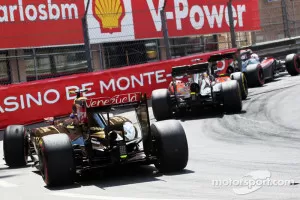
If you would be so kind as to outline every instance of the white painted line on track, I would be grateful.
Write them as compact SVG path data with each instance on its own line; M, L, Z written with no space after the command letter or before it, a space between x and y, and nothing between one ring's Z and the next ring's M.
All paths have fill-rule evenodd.
M53 192L55 193L50 193L50 195L64 197L76 198L83 199L87 199L104 200L194 200L192 199L181 199L183 198L177 199L167 199L149 198L144 198L126 197L113 197L105 196L91 195L77 194L73 193L57 192ZM199 200L201 199L196 199Z
M14 187L18 187L18 185L14 184L4 181L0 180L0 187L9 188Z

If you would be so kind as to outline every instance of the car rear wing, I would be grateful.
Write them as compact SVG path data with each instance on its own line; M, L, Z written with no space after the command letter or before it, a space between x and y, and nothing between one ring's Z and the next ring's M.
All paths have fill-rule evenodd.
M93 110L108 112L114 108L127 107L132 107L136 106L148 100L147 99L146 94L145 94L138 92L137 93L133 93L119 94L112 97L105 97L91 98L86 100L86 105L87 109L91 110L92 109Z
M204 63L199 63L191 65L177 66L172 68L172 76L174 77L186 75L201 73L207 72L209 65L209 63L207 62L202 62Z
M236 57L237 53L235 50L234 52L230 52L221 54L215 54L211 56L210 57L208 60L208 62L214 62L226 59L234 59Z

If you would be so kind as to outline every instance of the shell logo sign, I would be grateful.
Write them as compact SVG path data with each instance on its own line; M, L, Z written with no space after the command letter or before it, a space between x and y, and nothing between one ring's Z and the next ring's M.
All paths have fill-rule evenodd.
M93 4L88 7L88 23L90 43L93 44L113 42L128 41L144 39L157 39L163 37L161 15L160 11L165 4L166 20L168 28L169 37L184 37L194 35L225 33L230 31L228 0L148 0L92 0ZM259 0L241 0L237 1L233 1L232 9L234 21L235 30L239 32L242 31L251 31L260 29Z
M93 14L97 21L100 23L101 27L102 33L108 33L121 32L121 23L124 18L125 14L125 9L123 0L93 0L92 4L93 10Z

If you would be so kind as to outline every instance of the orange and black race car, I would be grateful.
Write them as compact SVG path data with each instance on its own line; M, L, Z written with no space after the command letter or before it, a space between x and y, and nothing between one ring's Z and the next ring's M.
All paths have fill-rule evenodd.
M21 167L28 164L28 157L33 162L35 167L39 170L46 185L51 186L70 184L76 180L77 175L82 175L86 171L98 170L112 166L132 164L145 165L154 164L160 172L173 172L182 170L186 167L188 160L188 145L184 129L178 121L174 120L163 121L150 124L150 120L148 112L148 107L146 95L140 93L124 94L120 94L110 98L104 97L88 99L80 95L84 90L79 90L73 106L73 111L70 117L64 120L51 120L51 118L46 118L50 125L31 129L27 129L22 125L11 125L6 128L3 141L4 147L4 158L7 165L11 167ZM121 116L115 116L111 117L112 110L119 110L125 107L127 111L131 107L136 113L136 122L139 126L134 125L133 121ZM141 142L143 147L140 147Z
M160 89L152 91L152 108L154 116L158 120L165 120L171 118L178 113L182 113L186 111L189 111L195 108L211 106L223 106L225 112L240 112L242 109L242 99L246 99L248 94L248 89L246 80L244 74L240 72L237 72L230 75L221 75L216 73L217 66L216 63L223 59L231 59L236 52L232 52L232 53L212 55L208 60L208 62L198 63L192 65L172 67L172 75L173 79L167 89Z

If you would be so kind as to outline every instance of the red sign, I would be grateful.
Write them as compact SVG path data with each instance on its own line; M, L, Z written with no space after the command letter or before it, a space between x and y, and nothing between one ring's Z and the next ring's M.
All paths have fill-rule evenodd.
M135 101L136 99L133 94L137 92L141 92L146 93L149 99L153 90L161 88L167 88L171 80L171 70L173 66L178 66L192 63L197 58L202 58L205 62L210 55L216 53L214 52L202 54L160 62L144 64L116 69L112 69L100 72L95 72L37 81L30 82L5 86L0 88L0 128L4 128L8 125L13 124L26 124L40 121L47 117L56 116L60 116L68 114L72 112L72 105L76 95L69 92L80 89L89 89L83 95L89 99L89 106L104 105L108 103L113 103ZM126 93L133 93L129 96L118 95ZM220 51L221 52L231 52L231 49ZM103 100L98 98L103 96ZM109 97L117 97L112 99Z
M230 31L229 17L228 12L227 0L168 0L165 9L169 36L173 37L190 35L209 34L226 32ZM132 5L135 36L136 39L143 38L153 38L162 37L162 25L161 21L160 8L162 8L166 0L134 0ZM233 0L233 8L232 6L235 29L237 31L244 31L259 30L260 28L259 5L258 0ZM147 22L147 26L145 26L145 22Z
M166 2L166 20L170 37L179 37L193 35L199 35L230 32L229 11L227 4L228 0L138 0L93 0L93 4L90 8L90 12L94 14L88 18L89 26L89 36L92 43L99 43L136 40L141 39L162 38L162 24L160 11ZM258 0L233 0L232 12L234 20L235 31L247 31L260 30L260 25L259 4Z
M0 32L1 38L0 45L0 49L40 47L45 46L52 46L83 43L83 32L81 20L85 12L85 3L88 1L80 0L0 0L0 23L1 27ZM89 30L90 44L99 43L125 41L162 37L162 26L160 13L160 9L164 4L166 0L92 0L88 8L88 13L87 18ZM166 16L169 34L170 37L219 33L229 32L229 21L227 4L228 0L168 0L166 4ZM235 31L251 31L260 29L260 21L258 0L233 0L233 12Z
M25 0L0 0L0 25L1 27L0 32L1 38L0 47L1 49L14 48L29 47L50 46L55 45L78 44L83 43L83 34L81 22L81 19L84 13L85 8L83 0Z

